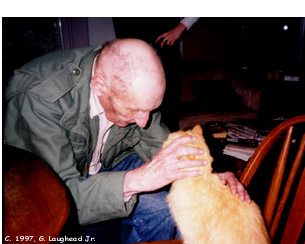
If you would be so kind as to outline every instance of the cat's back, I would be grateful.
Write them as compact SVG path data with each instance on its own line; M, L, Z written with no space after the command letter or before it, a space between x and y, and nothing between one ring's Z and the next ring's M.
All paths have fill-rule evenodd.
M208 183L204 177L199 177L191 179L185 179L174 182L170 193L168 197L168 201L170 209L185 240L189 243L193 244L210 243L208 244L235 243L237 244L242 243L252 244L263 243L269 243L269 238L259 207L253 202L250 204L240 201L237 196L233 196L228 188L220 183L217 175L213 175L212 180Z

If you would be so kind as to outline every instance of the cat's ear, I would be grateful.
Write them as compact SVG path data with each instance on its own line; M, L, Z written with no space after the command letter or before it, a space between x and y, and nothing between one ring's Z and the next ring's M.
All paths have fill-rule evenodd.
M200 125L196 125L192 130L193 133L200 134L202 137L203 133L202 129Z

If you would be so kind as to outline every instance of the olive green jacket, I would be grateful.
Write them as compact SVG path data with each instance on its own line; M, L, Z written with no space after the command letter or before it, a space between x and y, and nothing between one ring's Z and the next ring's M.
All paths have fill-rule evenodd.
M91 120L89 114L90 108L89 103L90 83L94 58L100 52L100 46L87 48L54 52L36 59L17 70L8 85L6 92L7 101L5 127L5 143L32 152L48 163L66 184L71 192L76 204L80 224L83 225L120 217L125 217L130 214L137 200L135 195L126 204L123 199L123 183L126 172L101 173L87 178L88 169L97 140L99 123L98 115ZM150 161L159 150L169 131L165 125L160 122L160 112L152 112L147 128L143 129L134 124L121 128L114 125L111 130L102 155L103 167L107 169L112 168L126 156L135 153L145 162Z

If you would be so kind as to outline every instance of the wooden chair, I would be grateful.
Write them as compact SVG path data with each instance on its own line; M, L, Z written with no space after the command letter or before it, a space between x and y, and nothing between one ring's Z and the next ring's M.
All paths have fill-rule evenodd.
M272 130L261 143L249 161L245 169L240 178L240 180L247 188L262 162L267 163L265 159L267 155L275 145L282 137L284 140L277 161L274 162L275 167L264 207L263 213L270 235L271 239L277 238L275 243L287 243L292 244L297 243L302 231L304 232L305 209L305 180L304 161L302 161L305 145L305 132L304 128L305 122L305 115L301 115L290 119L282 123ZM293 161L286 160L292 156L289 153L292 147L292 141L294 145L296 138L300 138L300 143ZM278 228L283 221L284 223L281 227L281 230L277 232ZM273 164L268 157L268 164ZM283 220L286 212L288 216Z

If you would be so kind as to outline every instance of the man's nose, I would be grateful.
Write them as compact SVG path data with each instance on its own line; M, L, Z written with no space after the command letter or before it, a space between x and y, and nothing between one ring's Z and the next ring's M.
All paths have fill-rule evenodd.
M150 113L151 112L144 112L140 111L136 114L135 119L135 123L142 128L144 128L146 125L149 119Z

